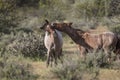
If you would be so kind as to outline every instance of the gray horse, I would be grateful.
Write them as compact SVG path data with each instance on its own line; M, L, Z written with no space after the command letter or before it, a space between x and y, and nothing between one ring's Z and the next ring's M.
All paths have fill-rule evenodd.
M59 58L62 62L61 58L62 54L62 47L63 45L62 34L57 30L49 28L51 27L47 25L50 23L46 20L45 21L46 23L41 27L39 28L45 30L46 31L45 34L44 42L45 46L47 49L47 68L49 65L51 60L51 67L52 65L53 59L55 62L53 63L57 64L57 58Z

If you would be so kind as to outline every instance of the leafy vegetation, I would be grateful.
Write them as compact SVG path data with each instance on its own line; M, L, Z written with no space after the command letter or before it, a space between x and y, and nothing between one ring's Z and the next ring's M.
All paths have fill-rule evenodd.
M36 76L32 74L32 69L28 63L27 63L25 58L28 57L35 60L40 59L44 60L45 56L46 50L43 43L43 33L39 28L42 24L44 20L44 19L48 19L51 21L70 21L74 23L73 26L77 27L78 28L94 28L98 26L99 25L104 25L108 27L112 31L119 34L120 32L120 1L118 0L0 0L0 54L0 79L3 80L20 80L18 79L27 80L37 80ZM93 54L87 55L87 59L84 61L83 60L79 58L71 60L65 58L66 62L61 65L57 68L56 68L55 72L60 79L73 80L78 80L83 79L86 75L89 76L89 79L97 79L99 74L99 68L118 69L118 71L120 66L118 61L110 63L106 62L106 58L104 54L100 53L100 56L98 52L98 54Z
M36 33L29 33L19 32L19 33L15 35L11 35L14 36L14 41L12 42L7 46L7 50L11 52L13 54L17 55L24 54L22 55L26 57L37 58L35 57L39 58L44 59L45 53L46 55L46 50L43 43L43 37L40 35Z
M111 30L112 31L116 33L120 34L120 23L119 25L115 25L115 26L110 28Z
M28 60L26 60L21 56L20 55L16 57L16 56L9 53L10 52L4 52L1 48L0 55L0 79L3 80L22 80L20 79L25 80L36 80L37 78L37 76L32 73L32 69L30 65L27 61Z
M106 69L104 68L111 69L120 69L119 61L115 62L117 61L113 61L109 62L107 61L107 57L105 55L107 54L100 52L98 53L89 53L86 57L86 59L79 59L82 58L78 56L80 55L75 55L74 53L74 56L70 57L67 56L64 61L66 61L62 64L61 64L54 69L53 68L53 73L61 79L59 80L85 80L83 79L88 80L99 80L99 77L98 79L100 69ZM114 57L114 55L112 55L112 60Z

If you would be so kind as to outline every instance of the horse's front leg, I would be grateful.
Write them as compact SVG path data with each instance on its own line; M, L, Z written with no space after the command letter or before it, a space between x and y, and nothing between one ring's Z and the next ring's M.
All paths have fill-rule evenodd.
M49 66L50 62L50 50L48 50L47 53L47 63L46 61L47 68Z
M83 59L86 55L86 49L82 46L79 45L78 47L80 51L80 55Z

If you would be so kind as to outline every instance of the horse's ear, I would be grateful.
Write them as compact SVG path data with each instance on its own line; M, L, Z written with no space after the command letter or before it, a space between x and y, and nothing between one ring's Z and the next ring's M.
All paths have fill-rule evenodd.
M50 23L49 22L46 18L45 21L46 23Z
M70 26L74 23L70 22L69 25Z

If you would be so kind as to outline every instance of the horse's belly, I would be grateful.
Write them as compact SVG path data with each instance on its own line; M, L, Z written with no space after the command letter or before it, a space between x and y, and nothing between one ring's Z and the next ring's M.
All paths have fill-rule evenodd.
M102 45L101 38L92 38L87 41L88 45L92 47L94 49L102 48L101 47Z

